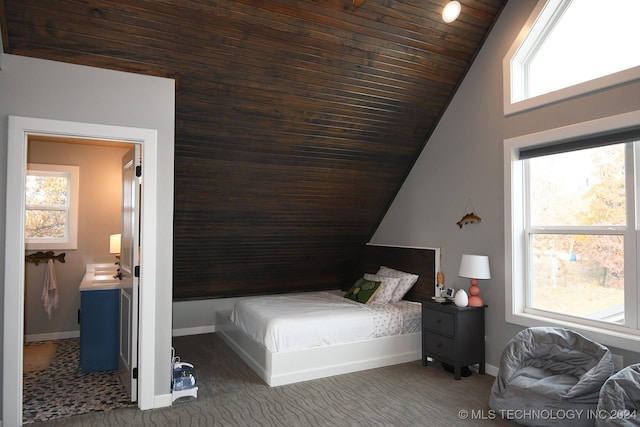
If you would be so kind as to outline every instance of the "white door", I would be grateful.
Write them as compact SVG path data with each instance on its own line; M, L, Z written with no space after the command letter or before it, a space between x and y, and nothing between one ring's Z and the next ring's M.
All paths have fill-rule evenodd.
M120 373L124 383L131 394L131 401L137 401L137 367L138 345L138 296L139 274L135 273L139 270L139 254L140 182L141 167L140 146L137 144L122 157L122 217L120 266L123 283L120 301Z

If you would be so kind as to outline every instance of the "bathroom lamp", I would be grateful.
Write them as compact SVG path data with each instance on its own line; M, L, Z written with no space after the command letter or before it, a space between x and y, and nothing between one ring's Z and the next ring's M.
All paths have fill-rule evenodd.
M121 234L111 234L110 237L110 254L115 254L116 260L115 264L118 265L117 273L113 278L122 278L120 271L120 262L121 240Z
M484 304L479 295L480 291L478 284L478 279L490 279L490 272L488 256L462 254L462 257L458 275L462 277L470 279L468 306L483 306Z
M119 256L120 252L121 242L121 234L114 234L110 235L110 254L116 254Z

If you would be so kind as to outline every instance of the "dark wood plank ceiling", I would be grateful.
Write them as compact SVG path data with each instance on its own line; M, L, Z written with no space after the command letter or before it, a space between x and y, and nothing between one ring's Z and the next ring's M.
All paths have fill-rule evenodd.
M462 0L462 15L452 24L443 23L440 15L446 0L367 0L357 9L349 0L4 0L6 31L3 42L7 53L145 74L172 77L177 81L175 155L174 298L183 299L332 288L343 285L365 242L369 241L503 6L504 0Z

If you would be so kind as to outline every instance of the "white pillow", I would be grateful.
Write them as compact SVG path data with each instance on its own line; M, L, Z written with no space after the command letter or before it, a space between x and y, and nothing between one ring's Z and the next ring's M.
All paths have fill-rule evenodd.
M363 276L365 280L380 282L381 283L379 288L375 295L369 302L390 303L394 292L400 283L400 279L396 278L381 276L367 273Z
M376 275L384 277L396 278L400 280L392 295L390 302L399 302L406 294L417 281L420 276L413 274L393 269L385 266L381 266L376 274Z

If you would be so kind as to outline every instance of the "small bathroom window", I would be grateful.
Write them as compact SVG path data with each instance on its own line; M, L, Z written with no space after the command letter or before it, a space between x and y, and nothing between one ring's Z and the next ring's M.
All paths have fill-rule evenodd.
M78 200L79 182L79 166L41 164L27 164L25 199L25 242L27 250L60 249L77 249Z

